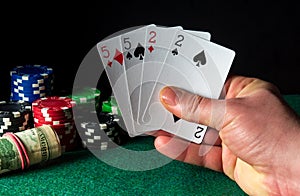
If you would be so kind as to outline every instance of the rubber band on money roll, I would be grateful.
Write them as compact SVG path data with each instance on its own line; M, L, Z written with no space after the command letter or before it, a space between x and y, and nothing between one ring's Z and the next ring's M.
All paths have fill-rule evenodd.
M25 163L21 147L18 143L17 139L11 135L14 135L10 132L6 132L3 136L3 137L7 137L11 139L16 146L17 149L20 156L21 163L21 167L23 171L25 168Z
M25 166L27 169L30 165L30 160L28 156L28 154L25 147L23 143L19 138L18 136L13 133L10 133L12 137L14 137L17 141L21 148L23 153L22 155L26 156L25 157L26 162Z

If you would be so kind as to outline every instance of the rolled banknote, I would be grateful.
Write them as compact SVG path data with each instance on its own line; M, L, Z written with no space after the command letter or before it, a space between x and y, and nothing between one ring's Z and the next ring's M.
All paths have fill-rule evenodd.
M35 164L45 162L49 160L54 159L61 156L61 147L59 139L55 131L48 125L42 125L44 126L37 127L23 131L15 133L8 133L3 135L0 139L0 174L14 170L23 169Z

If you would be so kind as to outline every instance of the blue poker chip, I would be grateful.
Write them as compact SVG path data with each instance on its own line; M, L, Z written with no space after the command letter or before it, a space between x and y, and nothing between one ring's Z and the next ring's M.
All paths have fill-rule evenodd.
M34 101L40 98L45 97L45 94L34 95L30 95L24 94L25 95L19 94L11 93L11 98L10 96L11 101L23 101L32 103Z
M29 89L23 90L16 88L12 87L11 91L14 93L19 94L34 95L36 95L46 93L46 92L45 88L41 89L42 90L38 89Z
M53 73L53 69L46 66L40 65L27 65L23 66L18 66L14 68L10 73L11 77L11 100L16 101L21 100L31 102L35 101L35 100L43 97L52 95L53 87L53 82L54 78Z
M35 85L46 84L50 83L49 84L53 83L54 77L53 75L47 75L43 74L39 76L37 75L34 76L36 77L28 77L28 74L24 76L23 74L18 75L15 71L11 71L11 76L15 85L21 84L25 85L29 85L33 83L34 82L37 84ZM21 77L22 76L24 77Z
M13 69L10 73L13 78L15 79L19 79L23 81L34 80L38 81L36 80L44 79L49 77L49 75L53 74L53 69L46 66L40 65L27 65L23 66L18 66L14 68Z
M23 75L12 74L11 77L14 82L15 85L24 85L28 86L32 84L38 85L45 84L45 78L43 78L43 76L33 78L29 78L26 76L20 78L20 76L21 76Z
M11 83L11 87L15 88L19 88L17 89L22 90L31 89L38 90L36 89L43 90L43 88L46 89L46 87L49 87L49 85L43 84L33 84L35 83L27 84L20 84L13 81Z
M39 91L37 92L23 92L25 93L21 92L11 92L11 95L14 97L18 97L16 96L21 97L25 97L23 96L27 97L38 98L45 97L46 95L46 93L44 92Z

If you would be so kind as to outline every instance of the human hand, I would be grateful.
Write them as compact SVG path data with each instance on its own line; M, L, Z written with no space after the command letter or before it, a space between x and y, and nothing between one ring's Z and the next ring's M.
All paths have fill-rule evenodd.
M167 133L162 131L156 132L155 146L158 151L171 158L223 172L233 180L249 195L300 195L300 121L298 116L283 100L278 89L273 85L259 79L235 76L228 79L224 86L226 95L224 100L215 100L202 97L195 95L174 87L166 87L162 90L160 95L161 101L165 108L177 116L188 121L194 122L212 127L207 133L202 144L188 143ZM205 153L198 153L202 151L208 151ZM182 151L182 146L186 149Z

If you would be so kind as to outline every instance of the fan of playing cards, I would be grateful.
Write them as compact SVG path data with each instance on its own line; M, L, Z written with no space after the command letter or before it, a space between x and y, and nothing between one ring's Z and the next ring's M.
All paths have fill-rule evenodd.
M127 131L131 137L143 134L149 131L157 130L161 129L187 140L197 143L201 143L204 137L207 127L203 125L186 121L175 116L164 108L159 99L160 90L165 86L175 86L199 95L216 99L220 98L221 92L235 55L234 51L210 42L210 33L198 31L186 30L179 26L173 27L165 27L152 24L150 25L134 27L119 32L110 36L97 44L97 49L99 53L106 73L123 118Z

